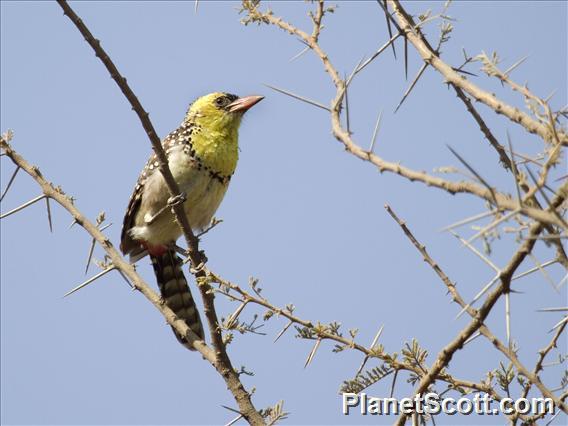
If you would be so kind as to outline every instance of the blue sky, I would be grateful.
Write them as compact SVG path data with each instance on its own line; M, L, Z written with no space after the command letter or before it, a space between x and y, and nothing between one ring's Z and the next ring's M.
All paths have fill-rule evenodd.
M142 102L161 137L178 126L191 99L214 90L267 96L247 114L240 132L240 163L218 215L225 221L202 241L212 270L244 286L250 275L259 278L265 294L275 305L296 304L298 316L314 321L340 321L346 329L359 328L358 340L368 345L381 324L385 326L381 342L393 353L415 337L430 353L428 361L465 325L465 318L453 320L459 309L450 303L443 287L382 207L387 202L407 223L469 300L493 275L487 267L440 228L486 208L471 196L448 194L377 171L349 154L332 138L327 113L267 89L267 83L328 103L335 91L317 59L310 53L289 62L304 46L292 37L273 27L239 24L238 2L201 2L196 15L193 2L80 2L71 4L101 42ZM119 276L112 273L68 299L60 296L82 281L90 238L79 226L68 229L71 219L60 207L53 207L54 233L50 235L44 209L39 204L1 221L1 398L2 424L221 424L234 417L220 405L236 406L221 379L203 359L179 345L160 314L139 294L131 292ZM77 206L93 220L102 209L107 213L108 236L117 246L123 214L137 176L152 149L138 120L98 59L55 2L1 2L1 130L14 129L14 147L56 184L75 197ZM428 70L400 111L392 113L406 88L400 43L398 62L387 51L357 78L350 93L351 122L356 142L368 147L378 112L384 111L376 152L383 158L425 171L458 164L445 145L450 144L496 186L513 192L512 182L461 103L436 72ZM527 54L528 59L512 76L544 98L556 89L552 107L566 106L567 12L566 2L455 2L447 13L457 19L451 41L443 47L443 56L451 65L461 64L463 46L469 54L498 51L505 69ZM274 345L272 340L286 322L273 317L262 329L268 336L239 335L229 348L235 367L244 365L256 375L242 378L248 388L255 387L254 402L260 409L283 399L292 424L391 424L393 419L342 415L338 387L357 370L362 356L349 352L334 354L330 343L323 343L311 367L302 368L313 343L295 339L290 331ZM388 39L382 10L373 2L340 3L336 13L327 17L320 41L339 70L346 73ZM537 308L566 305L566 286L557 294L541 275L532 275L515 285L521 293L512 295L513 336L519 342L521 359L532 369L536 351L549 343L548 331L560 316L535 312ZM478 339L454 357L449 370L464 379L479 381L501 359L488 342ZM480 110L501 141L509 130L516 149L532 155L539 151L540 141L480 106ZM21 174L1 205L4 212L40 194L35 182ZM272 10L306 29L308 4L273 2ZM492 261L503 267L516 244L507 233L493 245ZM474 81L521 108L524 100L495 82L481 77ZM487 323L500 338L505 338L504 304L500 301ZM451 424L502 423L502 419L457 417L444 420ZM407 3L412 13L441 9L441 3ZM5 157L1 162L2 189L14 170ZM422 63L410 48L409 75L411 79ZM219 312L227 317L237 306L218 297ZM374 396L387 396L390 380L368 390ZM559 369L541 375L552 388L559 382ZM147 259L138 268L148 282L155 283ZM543 262L553 254L541 244L534 254ZM399 379L398 394L407 397L412 387ZM547 271L557 283L563 270L555 265ZM425 33L435 41L439 30L433 23ZM475 232L465 226L459 230L469 237ZM263 311L248 309L243 319ZM565 173L565 162L553 175Z

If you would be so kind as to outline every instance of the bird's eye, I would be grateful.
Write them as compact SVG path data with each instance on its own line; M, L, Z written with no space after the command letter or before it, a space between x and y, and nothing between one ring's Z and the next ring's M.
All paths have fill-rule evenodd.
M228 104L228 100L226 97L222 96L217 98L216 98L215 102L216 106L221 107L225 106Z

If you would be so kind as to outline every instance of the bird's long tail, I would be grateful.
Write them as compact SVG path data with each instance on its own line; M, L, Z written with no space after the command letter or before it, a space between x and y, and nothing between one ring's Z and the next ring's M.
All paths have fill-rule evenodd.
M163 254L158 256L150 255L157 281L162 297L167 305L179 318L184 320L189 328L194 332L202 339L204 339L204 333L201 319L182 269L183 264L181 260L173 249L169 249ZM191 350L195 350L188 342L186 338L173 329L174 333L181 344Z

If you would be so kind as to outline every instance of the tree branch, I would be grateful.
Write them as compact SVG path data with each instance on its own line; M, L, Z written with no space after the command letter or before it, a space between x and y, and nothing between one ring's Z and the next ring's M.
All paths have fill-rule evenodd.
M246 392L232 366L224 345L214 303L214 297L207 287L199 284L205 276L199 266L205 264L206 258L199 249L198 240L193 233L182 203L178 203L172 206L172 211L176 221L183 232L188 248L188 255L194 267L189 270L195 275L204 304L204 312L207 319L217 361L215 363L216 368L223 377L234 396L245 419L251 423L264 424L263 419L253 405L249 394ZM166 183L170 197L180 197L180 190L169 169L167 157L147 113L133 92L108 55L101 46L100 41L95 38L87 27L65 0L56 0L65 13L77 28L94 51L96 55L103 63L133 108L149 138L159 163L159 169Z
M510 284L512 276L525 258L533 249L536 239L532 238L526 240L511 258L508 264L500 273L500 285L488 296L480 309L475 312L470 308L472 316L472 320L459 334L456 338L442 349L435 362L426 375L423 376L418 386L412 394L423 394L434 381L436 376L449 364L455 352L462 348L465 342L478 330L487 336L494 346L510 358L517 369L533 383L537 386L544 396L552 399L557 407L567 413L567 409L562 401L553 394L549 389L545 387L537 376L529 372L518 360L517 356L491 334L486 327L482 330L483 323L494 305L501 296L510 291ZM529 237L538 236L543 229L543 223L537 222L530 226ZM564 196L558 195L553 202L552 208L561 204L564 200ZM402 415L397 422L398 426L404 425L407 415ZM451 293L456 297L457 291Z
M487 326L482 323L479 327L479 332L485 337L516 366L518 371L529 380L529 383L537 385L544 395L553 399L556 405L565 411L566 407L562 406L562 400L554 396L551 391L544 387L538 377L538 373L541 369L544 358L549 351L554 347L559 336L562 332L566 324L560 327L550 344L540 352L541 356L532 374L528 371L520 362L514 351L510 348L502 343L491 331ZM427 252L425 246L419 243L407 226L405 222L400 219L388 205L385 205L386 210L402 229L404 233L421 254L425 262L429 264L434 271L445 285L452 297L453 301L465 309L474 320L479 317L479 312L465 302L457 290L455 285L443 271L437 262L434 261ZM525 391L521 397L525 398L531 386L526 386ZM512 416L512 421L519 417L518 412ZM449 355L446 365L451 360L451 355ZM469 337L466 337L462 343L466 341ZM558 199L556 203L562 202Z
M375 154L365 150L355 143L350 133L342 127L341 118L341 105L346 89L346 85L331 62L327 54L312 36L280 18L275 16L270 12L261 12L256 2L245 0L242 7L248 12L248 18L243 23L258 22L270 24L298 37L308 45L320 59L325 70L329 75L336 89L336 95L331 102L331 120L332 132L335 138L344 145L346 150L360 159L374 164L380 172L386 171L397 174L413 182L418 181L430 186L442 189L452 194L461 193L469 193L493 204L501 210L515 211L519 206L517 202L505 194L497 191L492 191L485 187L471 182L453 182L405 167L397 163L387 161ZM521 212L534 220L558 226L564 229L568 229L565 223L554 213L530 206L523 206Z
M544 140L551 143L555 138L554 131L550 129L545 125L535 120L527 114L511 106L500 100L492 94L484 91L469 81L441 59L436 51L432 48L419 29L417 29L412 17L405 11L398 0L389 0L389 3L393 8L398 19L399 24L408 39L413 45L424 61L441 73L447 82L461 89L478 101L482 102L497 113L502 114L514 122L522 126L530 133L539 135ZM568 145L568 135L559 132L558 137L559 142L563 145Z

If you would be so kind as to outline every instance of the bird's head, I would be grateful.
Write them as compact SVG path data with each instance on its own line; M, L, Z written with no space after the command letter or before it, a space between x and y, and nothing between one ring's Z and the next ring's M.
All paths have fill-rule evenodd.
M191 104L185 118L186 122L192 122L200 125L210 131L236 131L245 112L257 103L263 99L263 96L254 96L239 97L232 94L220 92L216 92L201 97Z

